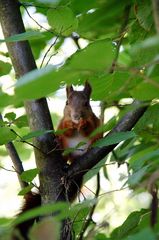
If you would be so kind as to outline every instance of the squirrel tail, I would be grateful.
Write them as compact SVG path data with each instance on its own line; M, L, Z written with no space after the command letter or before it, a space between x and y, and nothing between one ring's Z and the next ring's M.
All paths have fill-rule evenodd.
M20 240L22 236L24 240L29 240L28 235L29 230L33 224L34 222L35 221L39 219L37 218L33 218L31 219L30 219L14 226L14 228L12 236L12 240ZM36 193L35 193L30 192L26 194L25 198L25 202L22 208L20 213L18 214L19 216L25 212L32 209L37 207L41 205L41 198L40 194Z

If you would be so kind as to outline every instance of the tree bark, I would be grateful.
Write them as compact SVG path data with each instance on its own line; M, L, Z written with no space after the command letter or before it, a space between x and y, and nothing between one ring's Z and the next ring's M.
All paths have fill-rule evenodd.
M43 152L34 149L35 153L35 157L37 166L40 170L40 192L42 199L42 203L46 203L58 200L65 200L64 194L58 194L62 192L61 179L64 174L63 167L64 164L60 153L56 151L51 152L51 154L41 154L46 153L53 149L56 145L55 136L52 134L47 134L45 135L34 139L34 145L41 149ZM18 34L25 32L25 30L20 11L20 5L18 1L14 0L0 0L0 19L4 36L5 38L13 35ZM7 47L10 55L15 72L17 77L21 77L26 73L36 68L36 64L28 41L21 41L19 42L7 43ZM30 128L32 131L44 129L49 130L53 129L51 118L46 99L44 98L38 100L28 101L25 102L25 107L29 122Z

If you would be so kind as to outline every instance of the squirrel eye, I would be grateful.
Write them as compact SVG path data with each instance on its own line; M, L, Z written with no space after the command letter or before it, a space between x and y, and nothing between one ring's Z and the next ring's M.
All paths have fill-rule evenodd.
M85 102L84 105L85 106L87 107L88 106L88 102Z

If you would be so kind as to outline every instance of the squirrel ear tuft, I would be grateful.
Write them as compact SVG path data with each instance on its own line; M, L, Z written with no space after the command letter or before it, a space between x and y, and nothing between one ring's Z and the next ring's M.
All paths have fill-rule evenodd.
M84 91L85 93L88 97L89 99L92 91L92 88L88 81L86 81L85 84Z
M70 94L71 93L74 91L73 88L73 86L71 85L66 87L67 99Z

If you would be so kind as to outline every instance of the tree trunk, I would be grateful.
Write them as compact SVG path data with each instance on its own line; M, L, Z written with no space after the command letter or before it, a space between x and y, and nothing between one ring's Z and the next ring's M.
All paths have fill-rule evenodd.
M45 135L38 137L34 139L34 145L41 149L41 152L34 148L36 163L40 171L39 177L40 183L40 192L42 200L42 204L58 201L66 201L65 195L63 189L63 185L61 184L61 180L65 173L63 170L64 168L64 162L60 152L55 150L48 154L47 153L56 147L55 135L51 134L45 134ZM13 35L18 34L25 32L25 30L20 11L20 5L18 1L14 0L0 0L0 19L4 35L5 38ZM36 64L28 41L21 41L19 42L7 43L7 46L9 53L17 78L18 78L30 71L36 69ZM46 99L42 98L37 100L27 101L24 103L29 122L30 127L31 131L41 130L42 129L49 130L53 129L51 118Z

